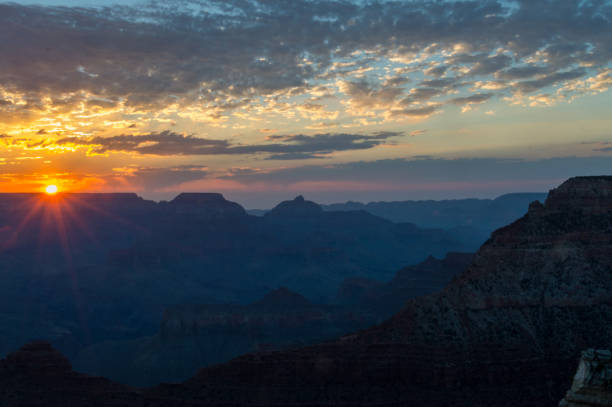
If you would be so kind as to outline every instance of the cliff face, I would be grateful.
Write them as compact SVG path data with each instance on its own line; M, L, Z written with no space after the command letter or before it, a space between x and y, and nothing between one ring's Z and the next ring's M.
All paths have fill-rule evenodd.
M263 405L301 403L307 405L339 404L362 405L471 406L555 406L567 388L580 350L586 347L602 347L612 341L612 212L611 177L572 178L551 194L544 205L535 202L523 218L497 231L475 256L473 264L439 294L410 301L404 310L385 323L369 330L342 338L337 342L288 352L248 355L221 366L202 370L196 377L178 388L160 388L155 391L188 394L213 405L229 401L242 405Z
M456 276L465 271L472 261L474 254L468 253L450 252L441 261L431 256L421 263L401 269L390 282L384 283L362 279L347 279L340 287L337 298L338 303L359 307L360 309L373 310L387 318L401 310L406 303L410 299L435 293L443 289Z

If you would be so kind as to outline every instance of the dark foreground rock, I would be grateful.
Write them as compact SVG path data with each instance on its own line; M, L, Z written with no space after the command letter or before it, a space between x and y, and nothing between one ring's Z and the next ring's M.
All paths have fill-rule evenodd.
M43 342L35 342L23 346L20 350L9 355L4 359L0 361L0 404L4 407L29 407L98 406L102 407L127 406L142 406L143 398L139 392L126 386L120 385L103 378L89 376L73 372L67 359L48 344Z
M583 352L571 389L569 390L564 399L560 402L559 407L612 407L612 353L608 350L598 350L590 349Z

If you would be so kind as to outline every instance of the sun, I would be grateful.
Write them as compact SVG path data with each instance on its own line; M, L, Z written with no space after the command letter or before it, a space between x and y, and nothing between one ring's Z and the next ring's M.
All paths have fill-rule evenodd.
M48 185L47 187L46 185L45 192L48 194L56 194L58 191L58 187L55 185Z

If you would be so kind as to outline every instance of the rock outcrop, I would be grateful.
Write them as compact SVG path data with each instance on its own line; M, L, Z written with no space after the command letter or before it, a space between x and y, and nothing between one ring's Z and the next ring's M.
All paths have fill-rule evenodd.
M243 207L237 203L225 199L222 194L216 193L182 193L169 202L169 206L173 208L178 214L186 214L200 218L209 219L221 218L223 219L235 217L242 217L247 215Z
M575 374L571 389L569 390L564 399L560 402L559 407L612 407L612 353L608 350L598 350L590 349L583 352L576 375Z
M612 341L612 200L609 192L612 182L609 177L571 178L548 198L545 204L534 204L523 218L495 232L476 255L471 266L439 294L409 301L405 309L383 324L333 342L292 351L249 355L220 366L204 369L194 378L180 386L153 389L155 396L195 398L208 405L278 405L297 404L313 406L331 405L483 406L556 406L569 385L576 358L582 348L604 346Z
M0 404L4 407L31 407L98 406L102 407L137 406L142 405L142 395L129 387L114 383L106 379L79 374L72 371L70 364L66 358L48 344L43 342L36 342L25 345L17 351L0 360Z
M283 201L265 215L267 217L307 217L319 215L323 211L322 207L314 202L305 200L301 195L290 201Z

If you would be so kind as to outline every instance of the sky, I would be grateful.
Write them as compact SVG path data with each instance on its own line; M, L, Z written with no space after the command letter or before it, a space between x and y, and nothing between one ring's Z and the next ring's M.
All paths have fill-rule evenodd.
M0 192L41 191L49 184L57 184L61 191L134 192L151 199L170 199L180 192L220 192L250 208L266 208L299 194L320 202L491 197L508 192L547 191L573 175L612 174L612 1L597 0L450 1L214 0L117 1L41 0L0 2Z

